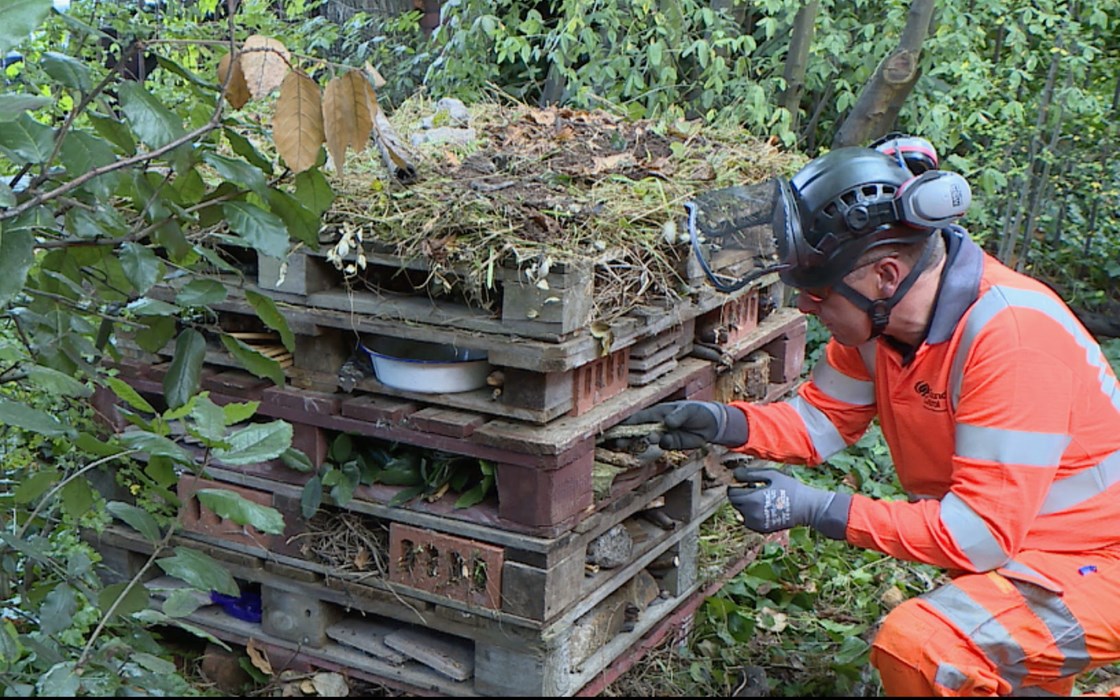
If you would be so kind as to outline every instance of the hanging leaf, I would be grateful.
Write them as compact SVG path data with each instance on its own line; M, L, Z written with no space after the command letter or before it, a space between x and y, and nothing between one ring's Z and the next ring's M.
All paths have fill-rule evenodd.
M182 119L169 109L137 81L122 81L118 89L122 110L133 129L143 142L154 148L162 147L185 135Z
M295 352L294 336L287 323L286 319L280 312L272 299L255 291L246 289L245 294L246 300L250 303L260 320L273 330L278 331L282 343L289 352Z
M115 617L126 618L139 611L147 608L150 602L150 595L144 586L134 585L129 588L129 581L107 585L98 595L98 608L104 612L113 607ZM123 592L124 598L120 599Z
M64 424L50 414L6 398L0 398L0 425L12 426L51 437L70 436L75 434L73 428Z
M53 151L54 133L53 129L40 123L24 112L16 121L4 123L4 128L0 129L0 149L4 150L9 157L20 165L45 163L50 157Z
M163 380L164 393L169 407L176 408L183 405L199 390L206 345L205 339L198 331L189 328L183 330L176 340L174 356L168 371Z
M271 188L268 191L268 202L271 212L278 216L285 224L289 236L312 248L318 248L321 224L319 215L307 208L295 197L277 189ZM313 170L301 174L319 171Z
M3 21L0 25L0 53L6 53L13 47L22 42L27 40L28 36L48 15L52 9L52 0L6 0L0 4L3 14Z
M255 464L277 458L291 446L293 431L292 425L280 419L269 423L253 424L228 436L226 440L230 447L214 449L214 456L227 465L238 465Z
M228 297L228 289L217 280L200 278L193 280L180 289L176 297L176 303L183 306L205 306L222 302Z
M301 513L305 519L311 518L316 513L320 506L322 501L322 480L317 474L309 479L304 488L301 495Z
M142 508L119 501L111 501L106 504L106 509L110 514L124 522L137 531L150 542L157 543L161 538L160 528L153 516Z
M303 72L292 71L285 76L281 85L280 96L275 108L273 124L273 138L277 151L291 170L298 173L313 167L316 163L325 138L323 124L322 100L318 84Z
M50 98L22 93L0 95L0 122L11 122L27 111L41 108L49 105L53 102Z
M222 95L233 109L239 109L245 105L251 97L250 89L244 74L241 61L232 61L230 54L226 54L220 59L217 71L219 84L226 86ZM229 79L228 85L226 85L227 75L232 66L233 75Z
M197 589L206 592L214 591L231 596L241 596L236 582L230 573L222 564L200 551L184 547L175 547L175 555L158 559L156 563L168 574L177 578Z
M124 432L118 438L120 442L129 448L146 453L153 457L166 457L181 464L194 465L193 457L173 441L165 437L141 430Z
M243 367L256 376L270 379L278 386L283 386L285 382L285 376L283 370L275 360L266 357L248 345L239 340L228 335L222 335L221 340L225 347Z
M129 241L121 245L119 258L126 277L136 291L140 294L146 293L164 274L163 264L150 247Z
M6 305L9 300L22 290L33 259L33 237L31 231L24 229L4 228L4 224L0 221L0 306Z
M84 94L91 90L93 83L88 67L82 62L66 54L47 51L41 56L41 63L45 72L53 79L65 87L78 91Z
M337 172L342 172L344 165L348 146L359 152L364 150L369 141L373 123L368 94L368 80L359 70L350 70L345 74L330 81L324 90L322 103L325 136L328 149Z
M272 534L282 534L284 530L284 522L282 514L274 508L253 502L230 490L215 488L207 488L196 491L199 502L220 517L234 522L239 525L248 525L263 533Z
M222 205L222 210L232 230L251 247L265 255L281 259L287 255L289 237L283 221L274 214L248 202L227 202Z
M137 392L134 387L120 379L113 377L105 377L104 382L115 395L133 408L141 412L151 414L156 414L157 412L154 407Z
M295 176L294 181L296 197L300 203L311 211L317 216L321 216L325 212L331 208L334 198L334 194L326 178L319 169L303 171Z
M281 85L286 76L290 73L290 53L281 41L259 35L252 35L246 39L239 57L240 67L247 85L248 91L253 98L258 99L268 94Z

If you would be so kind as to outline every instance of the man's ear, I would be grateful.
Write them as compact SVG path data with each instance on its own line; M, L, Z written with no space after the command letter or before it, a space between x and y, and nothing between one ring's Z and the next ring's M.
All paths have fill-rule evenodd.
M906 271L903 268L902 262L895 256L890 256L882 259L875 264L875 272L878 285L881 292L886 297L890 297L898 288L905 276Z

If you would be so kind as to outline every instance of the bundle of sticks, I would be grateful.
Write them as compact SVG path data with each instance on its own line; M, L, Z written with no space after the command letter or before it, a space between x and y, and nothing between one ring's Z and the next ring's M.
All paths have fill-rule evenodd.
M283 370L292 366L293 362L292 354L282 345L278 334L269 332L246 332L230 332L229 335L240 340L260 354L277 362Z

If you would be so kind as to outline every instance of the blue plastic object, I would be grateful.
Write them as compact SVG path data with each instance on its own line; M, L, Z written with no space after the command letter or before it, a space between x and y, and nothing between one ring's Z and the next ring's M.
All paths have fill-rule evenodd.
M243 592L241 596L229 596L216 591L211 591L210 596L212 603L219 605L227 614L240 620L258 624L262 618L262 604L259 592L251 591Z

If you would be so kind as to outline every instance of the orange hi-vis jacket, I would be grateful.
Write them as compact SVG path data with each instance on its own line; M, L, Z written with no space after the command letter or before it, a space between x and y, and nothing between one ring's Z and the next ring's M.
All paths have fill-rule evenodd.
M992 571L1060 593L1062 586L1020 560L1025 552L1070 553L1120 547L1120 386L1100 347L1063 302L1047 286L1007 268L981 250L961 228L946 229L947 257L937 303L925 342L906 357L885 338L846 348L832 341L795 398L771 405L734 402L748 414L749 440L738 450L777 462L816 464L857 441L877 415L908 502L877 500L857 494L852 499L845 538L852 544L960 573Z

